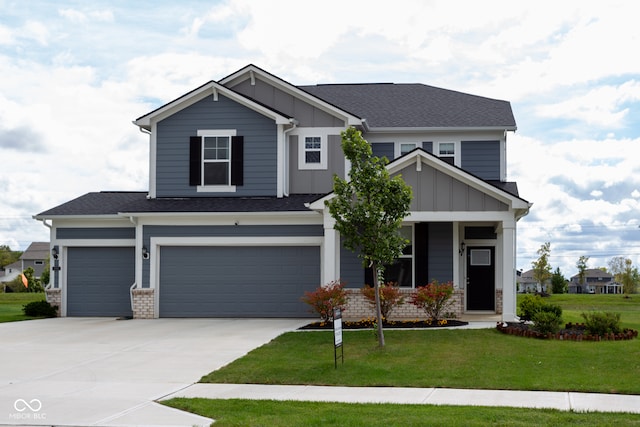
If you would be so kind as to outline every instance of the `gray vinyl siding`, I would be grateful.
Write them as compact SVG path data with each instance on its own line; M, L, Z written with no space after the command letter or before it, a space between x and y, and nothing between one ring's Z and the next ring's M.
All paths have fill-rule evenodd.
M259 79L255 79L255 83L253 86L249 78L243 82L233 87L233 90L256 100L261 103L290 116L295 117L300 127L345 127L344 121L297 98L290 94L284 92Z
M341 244L340 253L340 279L347 283L346 288L362 288L364 285L365 276L362 261L357 254L345 248Z
M156 147L156 193L158 197L203 197L222 196L226 197L243 196L268 196L277 194L277 126L272 120L219 94L218 101L214 101L212 95L174 114L158 123ZM238 136L244 136L244 185L237 187L234 193L198 193L195 186L189 186L189 136L196 136L199 129L235 129Z
M410 211L432 211L436 212L457 211L508 211L508 206L504 203L472 187L459 181L452 177L431 167L423 166L419 173L414 164L400 171L406 183L412 187L413 197L410 207Z
M299 137L296 135L291 135L289 139L290 154L289 155L289 168L290 172L289 183L289 194L319 194L331 192L333 188L333 174L337 175L341 177L345 177L345 160L341 146L341 137L338 135L328 135L327 166L327 170L300 170L298 162Z
M423 142L422 147L423 149L429 153L433 154L433 142Z
M95 228L86 228L81 227L77 228L56 228L56 238L59 239L135 239L135 227Z
M103 316L116 317L132 315L129 290L135 279L135 249L131 247L69 247L67 251L66 267L67 271L67 316Z
M480 178L486 180L500 180L500 141L461 141L461 167L470 173L475 175Z
M265 237L319 237L324 235L324 230L322 225L270 225L266 226L260 225L218 226L150 226L148 225L143 227L143 245L150 249L151 245L151 237L250 237L254 236ZM150 287L150 260L144 260L142 272L142 287L146 288Z
M441 282L453 281L453 261L452 257L453 251L453 223L429 223L428 228L428 264L427 268L428 270L429 280L435 279ZM418 286L425 284L415 284Z
M159 317L312 317L306 304L300 300L305 291L311 291L320 286L320 248L311 246L291 247L177 247L167 246L160 249Z
M386 157L390 162L395 158L394 153L395 153L394 148L395 143L391 142L387 142L385 143L371 143L372 148L372 152L374 156L382 158L382 157Z

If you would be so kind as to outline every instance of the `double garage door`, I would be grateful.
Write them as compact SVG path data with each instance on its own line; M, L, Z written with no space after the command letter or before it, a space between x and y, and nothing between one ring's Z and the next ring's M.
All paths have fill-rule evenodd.
M305 291L312 291L320 285L320 247L314 246L198 247L162 246L160 250L159 283L159 317L309 317L308 306L300 300Z
M300 301L305 291L311 291L320 285L320 247L299 246L295 247L180 247L162 246L160 250L159 265L159 317L309 317L308 306ZM135 249L130 247L111 247L89 248L84 247L67 249L67 316L92 316L123 317L132 315L129 290L135 279Z

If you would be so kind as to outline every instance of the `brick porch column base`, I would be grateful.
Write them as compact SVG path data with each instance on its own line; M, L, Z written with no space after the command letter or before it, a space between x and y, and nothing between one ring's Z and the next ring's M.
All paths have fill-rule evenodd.
M154 309L154 289L150 288L138 288L132 290L133 298L133 319L153 319L155 314Z
M57 317L60 317L61 297L61 288L53 288L51 289L45 289L46 301L52 306L56 306Z
M503 314L503 290L501 289L496 289L496 314Z
M375 311L372 305L364 298L359 289L346 289L347 293L347 305L342 317L351 320L359 320L365 318L371 318L375 317ZM404 288L399 289L405 295L405 300L404 304L391 310L389 317L393 319L426 319L426 313L409 302L411 293L413 293L415 289ZM445 312L455 314L458 319L463 315L463 306L464 294L463 290L455 289L451 299L451 303Z

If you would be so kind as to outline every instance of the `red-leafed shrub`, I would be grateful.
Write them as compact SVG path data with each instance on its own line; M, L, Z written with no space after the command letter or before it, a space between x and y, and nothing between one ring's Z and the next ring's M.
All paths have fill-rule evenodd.
M344 311L347 301L346 291L344 289L346 283L339 280L328 283L326 286L321 286L311 293L307 291L301 299L304 302L310 305L310 311L319 315L322 322L333 321L334 308L339 308Z
M381 314L384 319L388 319L388 315L393 308L404 304L404 296L401 292L396 282L388 282L385 284L379 286L379 289ZM364 286L360 291L370 305L375 308L375 292L373 287L369 286Z
M434 322L440 320L441 316L451 303L450 299L454 291L452 282L440 283L434 279L433 281L425 286L417 287L415 292L411 296L410 302L417 307L423 309L429 318Z

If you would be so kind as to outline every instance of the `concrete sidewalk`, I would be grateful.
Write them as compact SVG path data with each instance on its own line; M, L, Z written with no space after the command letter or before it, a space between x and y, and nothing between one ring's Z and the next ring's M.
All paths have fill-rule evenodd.
M568 392L483 390L428 388L380 387L348 387L289 385L206 384L205 384L195 384L169 396L165 399L176 397L222 399L284 400L325 402L414 404L492 406L505 407L544 408L582 412L617 412L640 413L640 395L620 395Z

